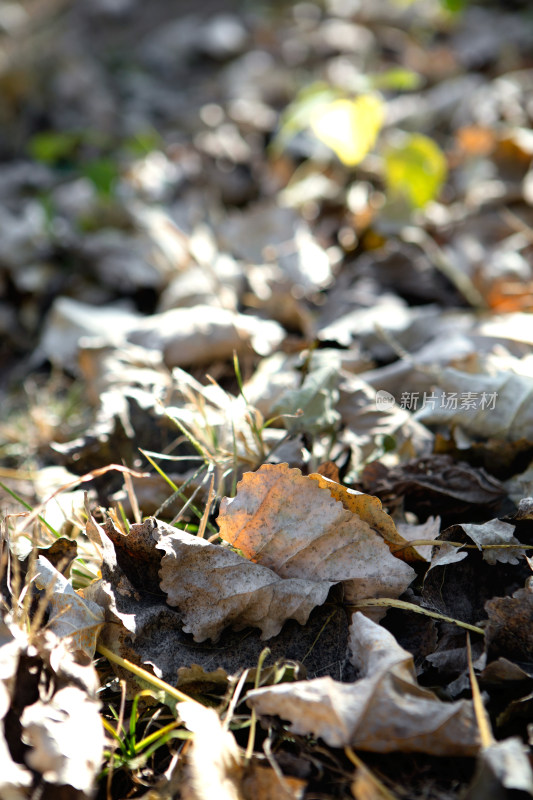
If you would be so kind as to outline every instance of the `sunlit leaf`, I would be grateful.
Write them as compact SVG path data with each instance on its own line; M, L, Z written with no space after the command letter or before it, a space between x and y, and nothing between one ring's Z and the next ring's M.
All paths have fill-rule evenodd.
M412 655L401 647L391 633L358 612L353 615L350 630L351 661L361 677L353 683L337 682L328 676L306 681L254 689L247 694L247 703L260 715L277 715L290 722L290 732L322 738L331 747L353 746L363 750L378 752L423 752L438 756L472 755L479 751L480 743L470 703L466 700L443 702L432 692L417 683Z
M385 177L389 192L392 197L405 198L413 208L422 208L430 201L437 197L446 178L447 172L446 160L444 154L433 140L421 134L404 134L398 141L389 145L385 152Z
M333 150L340 160L348 166L354 166L361 162L373 146L381 128L384 117L384 104L377 95L368 94L360 96L353 100L345 99L337 99L315 111L311 119L311 128L316 137Z
M286 108L281 116L279 130L273 143L274 150L283 150L291 140L295 136L303 130L309 127L312 116L321 108L325 107L339 97L339 93L326 83L322 82L315 82L301 91L290 105Z
M323 604L334 581L313 576L309 580L305 578L284 579L270 569L247 560L229 548L211 544L204 540L179 530L167 535L159 524L155 535L159 536L157 547L165 552L161 562L161 589L166 593L169 606L178 606L183 622L183 630L194 635L195 641L201 642L208 638L217 641L225 627L232 626L239 630L249 626L261 628L263 640L278 635L286 619L295 619L304 625L314 607Z
M36 585L49 592L50 617L47 627L61 639L68 639L72 650L84 651L91 659L94 654L98 635L104 623L104 617L102 609L94 602L85 600L76 593L67 579L43 556L38 556Z
M241 551L245 557L266 567L285 579L342 582L345 602L356 603L358 599L373 597L398 597L412 581L415 573L412 568L392 555L389 544L393 537L392 547L408 544L398 534L390 517L382 511L380 502L364 495L350 495L320 475L303 476L300 470L289 468L287 464L264 464L255 472L246 472L238 485L236 497L222 499L218 520L221 538Z

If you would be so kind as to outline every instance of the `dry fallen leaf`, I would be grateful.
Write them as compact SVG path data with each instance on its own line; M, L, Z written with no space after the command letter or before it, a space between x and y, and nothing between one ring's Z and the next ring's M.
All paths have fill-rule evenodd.
M306 781L298 777L283 775L279 772L279 766L277 771L270 767L266 767L253 761L247 767L242 783L245 800L303 800L306 785Z
M497 519L493 519L481 524L462 523L461 527L467 535L483 553L484 560L491 565L499 562L513 564L518 564L520 558L524 555L524 550L520 548L520 541L514 536L515 526ZM486 545L503 545L502 549L484 549ZM518 547L504 547L515 543Z
M0 766L0 798L7 800L22 800L27 797L24 787L30 786L32 782L32 775L28 770L13 760L4 732L4 718L10 707L17 674L20 653L25 644L24 634L15 626L5 620L0 620Z
M298 469L289 469L288 464L272 465L266 464L254 473L246 473L237 488L237 494L233 499L225 498L222 502L218 521L222 538L242 551L246 557L273 570L283 578L303 578L311 580L343 581L346 602L351 603L366 597L399 597L416 575L413 569L392 555L384 537L406 546L405 540L399 537L390 518L382 511L378 500L364 496L349 495L348 491L319 475L304 477ZM352 503L358 514L344 507L343 503ZM335 499L334 492L343 500Z
M520 796L533 796L533 773L528 755L527 750L520 737L512 737L494 743L490 746L483 749L479 756L476 774L465 796L465 800L488 800L488 798L501 798L509 796L508 791L518 792Z
M276 715L290 722L290 729L293 733L320 737L331 747L349 746L375 752L422 752L438 756L473 755L479 750L478 733L471 707L467 701L448 703L440 702L434 693L417 685L412 655L401 648L389 632L358 612L353 615L350 636L353 663L361 671L363 678L353 683L339 683L328 677L252 690L247 696L247 703L261 715Z
M506 491L502 484L482 469L474 468L465 463L455 463L449 455L433 455L417 459L389 468L379 461L368 464L362 472L361 481L365 490L378 496L389 509L399 506L403 501L405 509L414 512L422 522L430 515L440 515L446 525L461 521L467 511L470 518L477 513L488 516L487 511L492 511L494 515L501 509L506 497Z
M317 481L321 487L327 489L332 497L340 501L344 507L369 524L383 539L389 546L391 552L406 561L413 562L424 560L398 531L392 519L383 509L379 498L350 489L318 473L313 473L308 477Z
M440 532L441 522L440 518L431 516L423 523L419 524L401 523L397 524L397 530L404 538L411 542L421 540L432 541L436 539ZM420 545L413 546L415 550L425 561L430 562L432 554L432 544Z
M140 523L135 523L131 525L127 534L122 533L114 524L111 519L107 519L103 525L99 526L100 537L102 530L113 544L117 562L136 589L141 589L155 595L158 593L158 572L160 565L160 554L156 550L152 534L154 527L157 523L150 517Z
M489 619L486 630L486 644L490 659L503 656L510 660L528 663L533 660L533 627L531 623L533 616L533 581L529 579L525 587L514 592L513 597L494 597L486 602L485 606Z
M51 591L49 602L51 609L50 619L48 623L48 629L52 631L61 639L68 639L73 650L80 650L87 654L91 659L94 655L98 634L104 623L104 614L101 607L89 600L85 600L76 593L68 580L51 565L45 557L38 556L36 584L39 588Z
M223 727L215 710L191 703L178 703L177 710L187 729L194 733L192 744L187 753L187 764L184 783L181 787L181 796L186 800L210 800L215 796L221 800L244 800L241 785L244 768L239 748L232 733Z
M509 371L492 375L464 373L451 368L445 368L439 372L438 389L434 392L437 399L436 407L429 404L417 412L416 417L426 425L459 425L464 431L473 436L483 438L501 438L511 441L533 438L533 419L531 413L531 399L533 395L533 379L527 375L519 375ZM479 402L461 403L456 407L451 407L443 398L453 395L460 398L479 398Z
M284 579L268 568L252 563L229 548L211 544L204 540L178 530L164 534L160 526L154 530L158 548L166 553L161 560L161 588L166 594L169 605L178 607L184 622L183 630L194 635L195 641L201 642L208 638L217 640L225 627L231 626L239 630L249 626L261 628L263 640L278 634L286 620L295 619L303 625L314 607L324 603L333 582L325 580Z
M88 794L91 792L94 780L101 764L104 741L103 729L99 713L100 703L90 697L78 687L71 685L57 691L51 699L40 700L25 709L21 717L23 742L32 746L26 757L28 765L32 768L39 771L47 782L59 785L65 784Z
M219 800L302 800L306 782L298 778L278 774L272 768L263 766L254 762L246 765L232 733L224 728L216 712L212 709L189 703L180 703L176 708L187 729L195 734L188 752L183 781L180 785L181 797L185 800L211 800L215 797Z

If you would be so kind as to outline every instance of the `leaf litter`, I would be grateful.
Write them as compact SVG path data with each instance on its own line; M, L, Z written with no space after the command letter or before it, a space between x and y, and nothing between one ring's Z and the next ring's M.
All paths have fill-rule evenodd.
M0 313L4 416L0 428L2 511L0 666L0 797L293 798L472 798L532 796L531 475L532 287L530 24L524 4L423 2L281 3L274 9L211 0L201 14L176 2L84 1L73 7L57 1L30 10L0 3L0 31L3 140L0 144Z

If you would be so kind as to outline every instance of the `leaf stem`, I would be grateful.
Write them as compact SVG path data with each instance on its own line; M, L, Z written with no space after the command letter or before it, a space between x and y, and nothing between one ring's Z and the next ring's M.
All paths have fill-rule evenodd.
M416 613L454 624L465 629L484 636L484 630L480 627L476 626L424 608L408 602L390 598L368 598L349 605L350 608L377 607L388 607L411 611Z
M187 702L202 706L202 704L142 668L126 659L117 655L111 650L102 644L98 644L96 650L110 661L120 666L174 698L182 702Z

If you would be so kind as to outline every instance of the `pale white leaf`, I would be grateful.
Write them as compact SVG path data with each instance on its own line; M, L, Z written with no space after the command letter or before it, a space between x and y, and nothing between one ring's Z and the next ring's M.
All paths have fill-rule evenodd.
M89 600L85 600L75 592L70 582L60 573L53 566L44 556L38 556L36 584L39 588L50 591L53 586L49 601L51 609L50 620L47 628L52 631L61 639L68 639L73 650L83 650L91 659L95 651L97 636L104 623L104 612L100 606Z
M166 553L161 560L161 588L166 594L169 605L178 607L184 622L183 630L193 634L196 641L200 642L208 638L216 640L228 625L238 629L249 626L261 628L263 640L277 635L286 619L295 619L301 624L305 624L313 608L324 603L333 582L324 580L283 579L271 570L247 560L229 548L211 544L204 540L178 530L166 535L155 529L154 536L158 542L157 547Z
M413 660L410 654L401 648L390 633L357 611L353 617L350 633L350 645L353 663L361 670L363 677L354 683L339 683L328 677L261 688L248 692L247 703L261 715L276 715L289 722L291 732L320 737L331 747L352 747L377 752L423 752L438 756L473 755L479 750L478 734L471 706L467 701L442 703L432 692L419 686L416 682Z
M28 765L42 774L44 780L54 784L66 784L86 793L92 792L94 780L101 765L104 742L103 728L99 714L99 702L90 698L83 690L71 685L59 690L50 700L40 700L25 709L21 717L23 741L32 747L26 757Z

